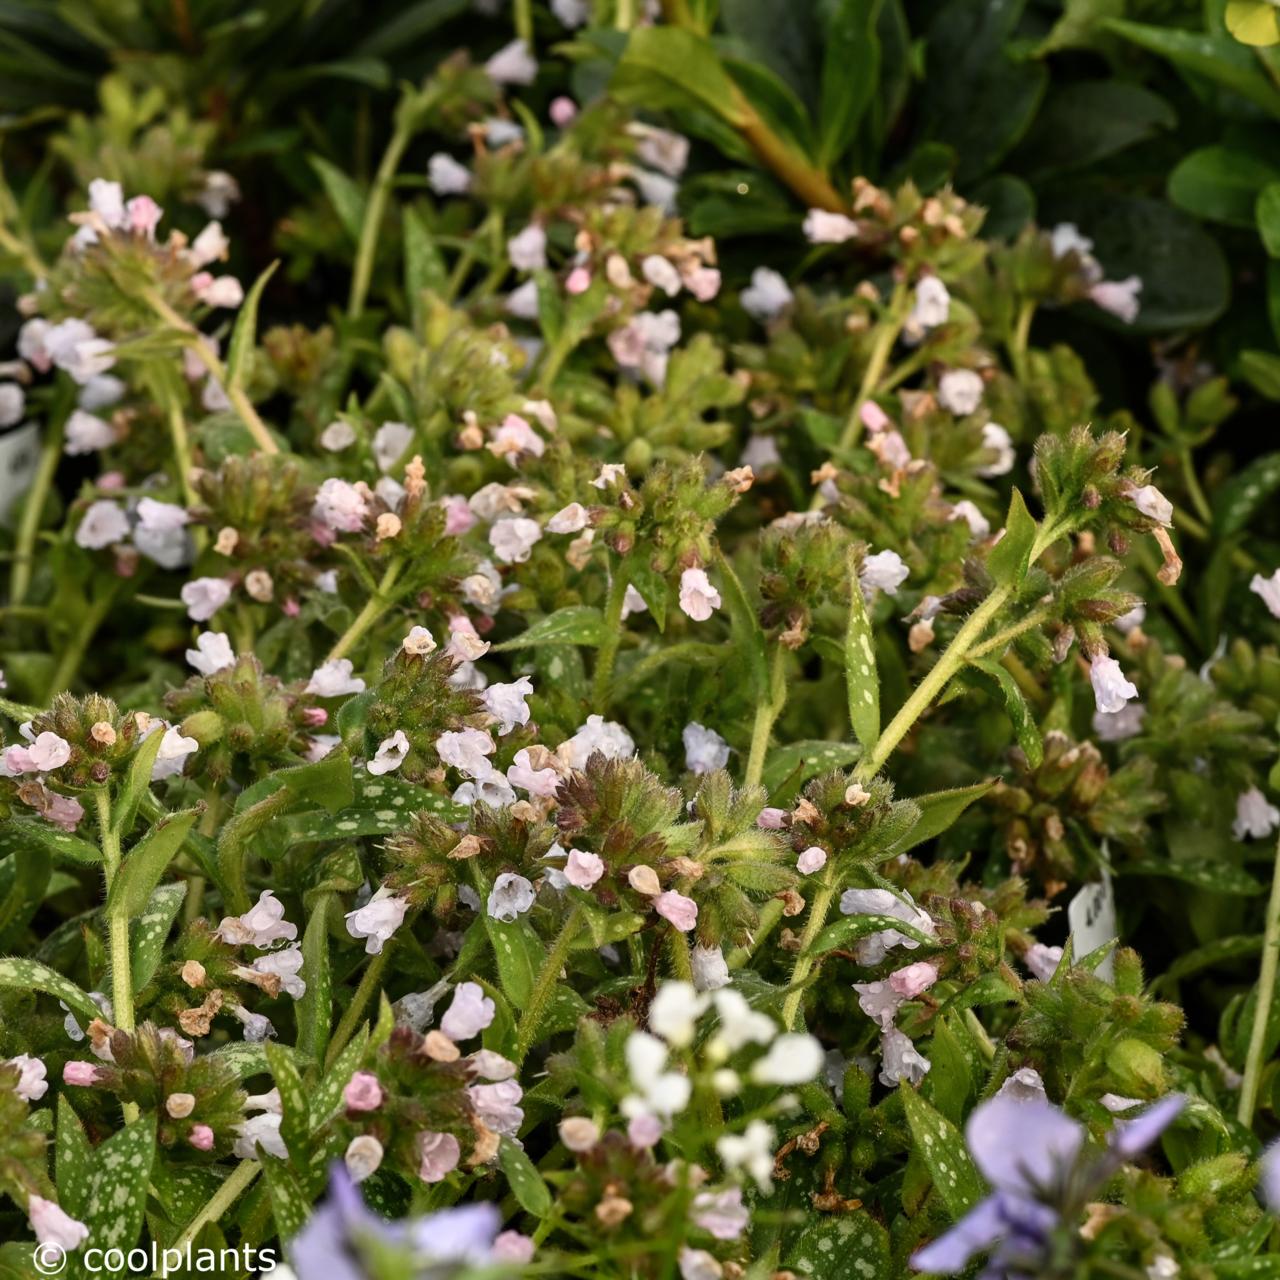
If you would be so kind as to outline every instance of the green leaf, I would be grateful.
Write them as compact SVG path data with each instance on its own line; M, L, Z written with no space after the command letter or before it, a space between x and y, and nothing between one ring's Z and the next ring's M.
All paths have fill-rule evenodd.
M57 1185L59 1201L64 1210L73 1217L80 1218L85 1212L88 1204L93 1164L93 1152L81 1122L71 1105L65 1093L58 1093L55 1142Z
M147 734L135 752L115 803L111 818L112 829L121 839L129 834L136 819L139 806L150 789L152 772L164 737L162 729Z
M1214 495L1214 530L1216 538L1227 538L1243 530L1257 513L1280 489L1280 452L1273 452L1256 459L1235 473Z
M862 750L859 744L822 740L801 740L775 748L770 752L763 774L763 783L771 795L785 783L797 786L823 772L846 767L860 758Z
M900 1280L901 1273L892 1266L889 1236L884 1226L862 1208L851 1212L807 1214L801 1226L782 1253L783 1268L806 1280Z
M1270 400L1280 400L1280 356L1264 350L1245 350L1239 354L1237 361L1238 370L1258 392Z
M1181 70L1202 76L1247 99L1276 117L1280 117L1280 92L1259 68L1258 60L1251 51L1226 34L1209 34L1168 27L1148 25L1110 18L1102 24L1108 30L1171 61Z
M308 161L320 180L342 226L354 244L359 239L363 222L366 198L359 186L339 168L321 156L315 154L308 156Z
M173 813L150 830L127 854L112 884L106 906L107 915L122 913L127 918L132 918L143 910L172 859L200 814L200 809L192 808Z
M28 924L43 900L51 875L51 859L48 851L36 844L21 846L0 864L0 949L7 948Z
M844 916L824 927L814 940L807 954L818 956L837 949L846 949L865 937L887 930L895 930L925 946L932 948L938 945L937 941L915 927L895 917L866 914Z
M57 858L87 865L102 862L101 851L96 845L44 822L26 818L11 818L0 830L0 854L16 852L21 847L33 845L44 850Z
M310 1105L309 1126L313 1132L326 1122L340 1107L344 1090L365 1054L370 1038L368 1025L364 1023L336 1058L313 1093Z
M878 87L881 48L874 27L877 6L867 0L840 0L827 18L819 103L817 161L826 170L850 148Z
M230 1071L237 1080L243 1081L255 1076L269 1071L264 1044L235 1041L222 1046L215 1050L208 1056Z
M1199 217L1236 226L1251 227L1255 225L1255 206L1264 187L1280 177L1275 167L1253 153L1220 145L1196 149L1184 157L1169 176L1168 195L1176 205Z
M928 1168L939 1196L953 1218L957 1221L985 1196L985 1187L969 1155L960 1132L908 1084L899 1088L915 1148Z
M138 1240L141 1233L151 1171L156 1152L155 1116L146 1116L115 1132L95 1149L82 1220L89 1228L88 1244L96 1248L129 1250ZM84 1261L81 1253L76 1255L77 1261Z
M660 632L665 631L669 590L666 577L655 569L641 557L635 556L627 571L630 582L645 602Z
M526 1005L546 955L546 947L528 923L521 919L510 922L498 921L485 912L484 922L493 950L502 988L507 997L518 1007Z
M0 988L22 989L41 991L53 996L65 1003L71 1010L90 1020L100 1017L100 1009L81 988L46 965L30 959L10 957L0 959Z
M302 1229L311 1213L311 1200L304 1193L297 1179L287 1163L264 1153L261 1162L273 1216L279 1237L283 1241L289 1241Z
M1174 879L1211 892L1232 896L1252 896L1262 893L1264 886L1241 867L1225 861L1205 857L1204 859L1169 861L1148 861L1125 864L1120 870L1124 876L1151 876Z
M299 1050L317 1061L323 1060L331 1032L332 996L327 918L332 895L321 892L312 908L302 942L303 963L301 973L306 983L306 993L296 1002L295 1011L298 1030L297 1045Z
M256 342L257 320L261 298L266 285L280 264L278 259L269 264L258 277L246 296L239 311L231 337L226 363L227 383L229 388L242 388L249 371L250 358Z
M879 683L873 636L857 571L850 573L850 599L844 648L844 663L849 717L854 733L864 752L872 752L880 735L880 710Z
M130 948L132 981L135 994L141 992L153 977L161 959L170 930L187 893L186 880L175 883L162 885L154 890L144 910L130 922Z
M282 1108L280 1134L294 1164L304 1168L309 1156L310 1114L310 1101L291 1050L269 1039L264 1044L266 1059L274 1082L280 1093Z
M1012 492L1005 524L1005 534L990 552L987 562L988 571L996 583L1003 586L1017 587L1026 576L1038 529L1037 523L1028 510L1020 491L1015 488Z
M1280 258L1280 181L1267 183L1258 194L1254 212L1258 229L1268 254L1273 258Z
M897 856L939 835L948 829L972 803L987 793L995 785L993 779L973 785L930 793L912 798L922 814L902 840L892 847L892 855Z
M502 1137L499 1149L499 1163L517 1201L527 1212L537 1218L543 1218L550 1212L552 1205L551 1194L545 1183L525 1152L508 1138Z
M605 632L604 618L600 610L592 606L568 606L538 620L519 635L493 647L494 652L515 650L549 644L574 644L595 647L602 643Z
M242 792L237 799L234 812L240 816L264 799L283 789L295 798L312 800L332 814L351 805L355 796L352 762L344 746L339 746L319 760L277 770Z
M749 121L749 112L709 40L687 29L674 26L634 27L610 84L611 95L622 102L651 108L700 108L737 129Z
M1043 741L1036 721L1014 677L1001 663L993 659L974 659L969 662L970 673L1001 698L1013 726L1017 741L1032 769L1038 768L1043 759Z

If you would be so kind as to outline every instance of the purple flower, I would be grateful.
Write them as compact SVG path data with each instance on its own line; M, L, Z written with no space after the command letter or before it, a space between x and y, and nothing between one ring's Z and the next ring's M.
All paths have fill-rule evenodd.
M1101 1157L1085 1154L1085 1128L1045 1100L1004 1092L975 1108L966 1126L966 1139L974 1161L994 1190L949 1231L914 1253L910 1263L917 1270L949 1275L962 1271L974 1254L993 1247L985 1275L1003 1275L1010 1271L1034 1273L1049 1236L1068 1210L1076 1211L1102 1187L1118 1166L1152 1144L1183 1109L1186 1100L1178 1094L1166 1096L1133 1121L1117 1124Z

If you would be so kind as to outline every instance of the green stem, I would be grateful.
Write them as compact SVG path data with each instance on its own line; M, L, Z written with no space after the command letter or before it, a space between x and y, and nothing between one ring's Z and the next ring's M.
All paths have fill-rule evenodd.
M389 193L405 151L412 137L413 129L408 120L402 119L397 125L377 171L365 208L352 279L347 313L350 318L356 319L363 313L369 289L380 230Z
M261 1170L261 1165L255 1160L243 1160L224 1181L215 1193L191 1220L171 1247L181 1252L195 1239L206 1224L221 1220L241 1193L248 1188Z
M1004 648L1019 636L1046 621L1053 611L1052 605L1042 605L1035 608L1018 621L993 634L989 639L974 647L969 657L975 659L980 658Z
M381 981L381 977L395 943L394 937L384 943L382 951L375 956L367 967L330 1043L325 1059L325 1069L331 1067L354 1033L362 1018L364 1010Z
M49 684L45 701L50 701L55 694L68 689L74 679L90 641L106 617L115 600L116 588L114 582L104 594L91 603L71 641L62 653Z
M1280 842L1278 842L1273 871L1272 887L1268 905L1254 1016L1237 1113L1240 1123L1246 1128L1251 1127L1256 1106L1268 1028L1276 986L1277 962L1280 957Z
M606 601L603 638L598 650L593 677L593 706L598 713L605 714L608 708L613 670L623 631L622 613L627 589L630 582L630 566L625 558L620 560L612 580Z
M770 671L770 693L768 699L757 706L744 782L745 787L752 787L760 784L772 728L786 703L787 689L783 676L785 649L779 642L775 649Z
M143 290L142 298L163 321L184 336L187 344L207 370L221 385L258 448L264 453L278 453L279 449L263 421L242 388L232 382L223 363L203 333L177 312L155 290Z
M344 657L382 615L392 602L385 597L394 586L403 567L403 561L397 557L389 563L379 584L377 593L370 598L327 655L329 661Z
M573 942L585 921L585 915L580 906L575 906L566 918L559 933L548 951L530 994L519 1022L514 1060L518 1065L522 1063L535 1042Z
M34 549L44 508L62 452L64 418L60 415L50 422L37 470L25 497L15 541L10 584L10 604L21 604L29 589L34 565Z
M135 1029L135 1021L129 940L129 923L126 906L123 902L106 908L114 1026L131 1035ZM109 903L113 884L120 870L122 856L120 834L113 829L109 790L103 785L95 790L96 812L103 863L106 894ZM139 1109L137 1103L126 1102L122 1108L126 1124L138 1119Z
M531 0L515 0L514 7L514 26L517 37L524 41L531 54L534 49L534 39L532 9Z
M1031 323L1036 309L1036 302L1031 299L1024 299L1020 304L1013 331L1008 344L1008 352L1015 374L1020 382L1025 382L1027 372L1026 361Z
M1207 525L1213 524L1213 512L1198 478L1191 453L1190 448L1181 448L1179 454L1183 477L1190 498L1198 516Z
M789 984L791 989L785 999L782 1009L782 1022L784 1030L792 1030L803 999L803 984L813 969L814 961L812 946L825 923L836 893L835 885L825 881L812 898L805 927L800 939L799 947Z
M189 436L182 408L176 396L171 396L168 402L168 417L171 440L179 481L186 505L191 508L197 505L198 498L191 480L192 464L192 456ZM195 531L202 533L203 529Z

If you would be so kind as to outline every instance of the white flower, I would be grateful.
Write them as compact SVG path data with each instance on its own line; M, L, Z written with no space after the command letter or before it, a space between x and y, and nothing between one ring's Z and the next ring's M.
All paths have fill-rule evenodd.
M556 750L557 755L569 769L582 770L593 752L599 751L608 759L623 759L632 757L635 753L635 743L631 736L620 723L605 721L601 715L591 715L572 737L561 744Z
M767 267L758 267L753 270L750 285L739 294L742 308L757 321L765 322L773 319L793 303L794 296L781 273Z
M1172 523L1173 509L1171 502L1153 484L1129 490L1127 496L1140 513L1166 527Z
M696 722L690 722L681 733L686 755L686 766L694 774L706 774L725 767L729 758L729 748L725 739L715 731L707 728Z
M495 880L486 905L487 914L496 920L509 923L532 907L535 897L533 886L528 879L518 874L508 872L498 876Z
M489 733L483 730L468 727L457 731L446 731L436 740L435 747L442 762L457 768L471 777L484 776L492 767L487 757L495 751L495 745Z
M721 1061L750 1043L767 1044L773 1039L777 1030L776 1024L768 1015L753 1009L741 993L726 987L715 991L713 998L719 1022L716 1032L707 1047L707 1056Z
M366 491L340 478L332 477L323 482L317 492L311 515L322 524L336 532L356 532L361 529L369 513Z
M624 595L621 619L625 621L632 614L648 612L647 603L633 584L628 583Z
M181 599L187 607L188 615L194 622L207 622L227 601L232 593L231 584L222 578L202 577L184 584L180 592Z
M357 437L355 429L348 422L336 420L327 425L319 437L319 443L325 449L332 452L340 452L348 448L355 442Z
M682 611L694 621L707 621L711 616L712 612L721 607L721 595L711 583L705 570L700 568L690 568L683 571L680 579L679 605Z
M232 309L240 306L244 299L244 288L236 277L226 275L207 280L202 273L192 279L194 291L199 301L212 308L223 308Z
M682 285L679 271L669 259L658 254L650 254L641 261L641 272L648 282L673 297L680 292Z
M695 945L691 953L691 964L694 986L700 992L716 991L728 985L730 981L730 975L726 959L721 948Z
M166 569L176 568L189 560L192 548L186 528L191 518L184 507L144 497L137 504L136 513L140 521L134 532L134 543L141 552Z
M87 1225L71 1217L56 1203L33 1193L28 1196L27 1210L28 1218L40 1247L59 1249L64 1253L78 1249L90 1235ZM56 1274L62 1270L62 1262L57 1258L50 1259L48 1253L40 1253L40 1261L47 1264L51 1261L55 1264L48 1274Z
M516 752L512 764L507 771L507 779L512 786L527 791L532 797L553 797L558 789L561 775L554 765L547 764L540 767L535 767L528 749L524 748Z
M39 1059L23 1053L0 1064L17 1067L19 1071L19 1078L16 1088L17 1097L28 1102L37 1101L44 1096L48 1089L47 1070L44 1063Z
M683 981L667 981L662 984L651 1003L649 1013L649 1027L652 1032L661 1037L672 1047L685 1048L693 1043L697 1021L708 1006L708 997L699 993L691 983Z
M311 735L306 753L306 758L310 763L314 763L324 758L338 746L341 741L340 735L334 734L317 734Z
M846 915L872 915L885 916L904 921L931 938L936 936L936 929L931 917L914 903L906 893L901 899L888 889L847 889L840 899L840 911ZM877 932L860 939L855 948L856 961L867 968L881 963L890 948L898 946L914 951L920 943L896 930L889 929Z
M252 968L257 972L278 977L281 981L281 990L295 999L300 999L305 995L306 983L299 975L304 963L301 947L295 946L255 958Z
M1001 425L993 422L985 425L982 430L982 447L986 450L992 451L997 455L993 461L976 469L976 475L982 478L992 478L1006 474L1011 470L1016 459L1016 454L1009 431Z
M1280 825L1280 809L1270 803L1260 789L1252 787L1237 796L1236 807L1236 817L1232 826L1233 835L1237 840L1265 838Z
M518 1134L524 1118L524 1111L517 1105L522 1097L522 1088L516 1080L510 1079L490 1084L468 1086L467 1093L478 1118L488 1128L504 1136L515 1138Z
M949 515L949 520L964 520L970 530L972 537L978 541L987 538L990 533L990 523L973 501L965 499L954 504Z
M1095 696L1097 711L1110 714L1122 710L1127 700L1138 697L1138 689L1124 676L1117 660L1107 655L1100 655L1093 658L1090 665L1090 676Z
M445 1013L440 1024L440 1030L454 1042L465 1041L479 1034L492 1023L496 1012L495 1002L485 994L479 984L472 982L462 982L456 987L450 1007Z
M589 890L601 879L605 871L605 865L602 859L596 854L574 848L569 851L563 875L569 884L580 889Z
M602 465L601 469L597 476L589 482L592 486L602 491L607 489L616 483L620 484L626 477L626 469L624 464L608 463Z
M419 625L414 625L402 642L402 647L406 653L419 656L424 656L429 654L437 648L437 644L433 635L429 629Z
M151 781L157 781L180 774L184 767L187 756L199 750L199 743L195 738L184 736L177 726L166 727L151 773Z
M233 1153L239 1159L258 1159L258 1145L268 1154L287 1161L289 1153L280 1134L281 1115L265 1110L236 1125L235 1130L238 1136Z
M1091 256L1093 248L1093 241L1081 234L1074 223L1059 223L1051 230L1051 247L1054 258L1061 258L1072 252L1083 258Z
M348 932L353 938L366 940L366 954L380 954L384 945L402 924L408 905L407 900L393 895L386 886L381 886L364 906L345 914Z
M370 774L383 775L398 769L410 751L411 745L403 730L397 729L393 734L380 742L374 757L367 762L366 768Z
M764 1056L752 1065L751 1079L757 1083L787 1086L810 1082L818 1076L823 1066L824 1052L818 1040L808 1033L783 1033L775 1039Z
M915 1048L910 1038L896 1028L891 1027L883 1032L881 1044L882 1066L879 1076L880 1082L890 1087L904 1080L913 1085L918 1085L931 1068L931 1064Z
M292 941L297 938L297 926L283 919L284 907L271 890L263 890L257 903L241 916L223 918L214 935L231 946L251 945L261 950L282 939Z
M92 377L82 385L77 395L77 405L81 409L92 413L117 404L124 396L128 386L120 379L108 373Z
M875 590L882 590L892 596L909 575L909 570L898 554L891 550L885 550L865 557L860 573L860 581L864 595L870 596Z
M1023 961L1034 977L1043 982L1048 982L1054 975L1063 957L1064 951L1062 947L1046 945L1038 942L1031 945L1023 957Z
M232 203L240 200L241 196L240 188L235 178L228 172L217 170L209 170L203 174L203 187L195 199L207 215L212 218L226 217Z
M510 733L515 726L528 724L530 711L525 700L534 692L532 682L526 675L513 682L491 684L481 696L485 707L499 721L498 732L503 735Z
M837 244L842 243L858 235L859 228L856 222L843 214L816 209L810 209L803 222L802 229L807 239L813 244Z
M1143 288L1143 282L1136 274L1119 281L1101 281L1093 285L1089 293L1090 299L1100 308L1114 315L1126 324L1134 324L1140 311L1139 295Z
M1141 733L1147 710L1139 703L1126 703L1119 711L1111 713L1096 711L1092 719L1092 728L1101 741L1115 742L1126 740Z
M19 422L23 415L25 406L25 391L17 382L0 382L0 427L11 426Z
M487 60L484 69L497 84L530 85L537 76L538 65L524 39L516 39L509 43Z
M75 541L82 549L99 550L128 538L130 530L128 518L118 503L107 499L99 499L90 504L80 522L75 533Z
M364 679L353 676L353 662L349 659L343 658L326 661L314 669L304 691L320 697L336 697L363 692L366 687Z
M648 1113L667 1118L680 1112L687 1106L692 1090L691 1081L682 1073L666 1070L669 1052L664 1042L645 1031L635 1031L628 1038L624 1051L632 1086L638 1090L640 1097L623 1099L622 1112L630 1118Z
M486 770L460 785L453 794L452 798L455 804L468 805L481 801L493 808L500 808L515 803L517 798L509 782L499 771L490 766Z
M196 268L206 267L216 261L225 261L229 252L230 244L219 221L214 220L208 223L194 239L186 252L186 259Z
M677 1258L680 1276L680 1280L720 1280L723 1275L723 1267L713 1254L705 1250L693 1248L686 1245L681 1245Z
M762 1120L756 1119L751 1121L741 1135L725 1134L716 1139L716 1150L727 1170L733 1172L741 1169L755 1180L761 1192L767 1194L772 1188L775 1134L774 1129Z
M414 430L406 424L399 422L384 422L373 437L373 451L376 463L381 471L388 472L407 450L414 438Z
M891 1028L904 998L896 992L886 980L851 984L858 995L858 1001L860 1009L884 1030Z
M439 196L462 195L469 191L472 180L472 175L469 169L447 153L440 152L432 155L428 162L428 183L435 194Z
M936 276L926 275L918 282L914 294L913 306L907 321L907 329L917 332L924 332L947 322L949 315L950 295L944 283Z
M799 854L796 863L796 869L800 874L809 875L821 870L826 864L828 856L825 850L820 846L815 845L807 848Z
M489 542L498 560L505 564L522 563L528 560L533 546L541 539L542 530L536 521L525 517L508 517L494 522L489 533Z
M504 310L515 318L531 321L537 320L539 315L537 280L530 278L508 293L504 303Z
M546 248L547 240L545 229L537 223L531 223L520 232L508 240L507 247L508 258L513 268L523 271L533 271L543 269L547 266Z
M681 328L678 315L673 310L665 310L659 313L644 311L637 313L624 325L612 331L606 340L610 351L621 368L639 370L654 386L662 386L665 381L668 355L680 338Z
M71 414L66 422L64 436L64 452L70 456L82 455L109 447L116 442L116 432L109 422L78 407Z
M937 396L940 406L958 417L965 416L975 411L983 398L984 384L980 375L974 371L966 369L953 369L945 372L939 380Z
M88 183L89 209L98 215L108 228L115 230L124 228L127 222L126 208L121 183L97 177Z
M1268 577L1264 577L1256 572L1249 584L1250 590L1261 598L1273 616L1280 618L1280 568Z
M547 522L545 527L547 532L558 534L578 533L589 524L589 514L586 508L576 502L572 502L551 517Z
M591 7L588 0L551 0L550 7L552 13L561 24L571 29L575 29L586 24L591 14Z
M44 349L52 363L65 371L78 383L82 385L111 369L115 365L114 344L99 337L89 324L77 318L72 318L50 327L43 336Z

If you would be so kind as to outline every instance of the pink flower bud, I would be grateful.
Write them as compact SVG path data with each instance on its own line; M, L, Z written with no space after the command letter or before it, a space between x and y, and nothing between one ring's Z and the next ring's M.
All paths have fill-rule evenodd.
M574 268L569 274L566 280L565 287L567 292L572 295L578 295L584 293L590 286L592 279L590 270L582 266Z
M189 1141L196 1150L207 1151L213 1149L215 1133L210 1126L203 1124L193 1126L189 1135Z
M671 890L658 895L654 901L655 910L681 932L689 932L696 926L698 915L698 905L691 899L675 891Z
M934 984L939 976L935 965L927 961L918 961L892 973L888 980L891 989L905 1000L915 998Z
M86 1087L95 1085L99 1078L99 1068L88 1062L75 1060L67 1062L63 1069L63 1080L66 1084Z
M385 1095L376 1075L369 1072L359 1071L354 1074L344 1089L344 1102L350 1111L375 1111L383 1102Z
M559 96L552 101L549 107L549 117L558 128L566 128L575 118L578 111L577 106L572 99L566 96Z
M309 727L320 727L326 724L328 720L328 713L326 709L322 708L308 708L303 711L302 719L305 725Z

